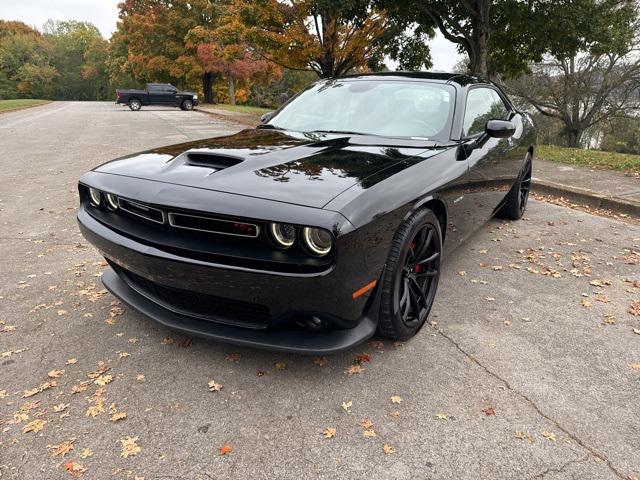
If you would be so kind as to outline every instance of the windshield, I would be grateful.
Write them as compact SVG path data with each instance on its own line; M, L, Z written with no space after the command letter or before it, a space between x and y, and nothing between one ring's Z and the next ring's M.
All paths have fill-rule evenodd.
M433 138L448 140L453 109L454 89L450 85L426 82L356 79L322 81L314 84L282 108L268 123L271 127L304 132L323 131L346 133L358 133L383 136Z

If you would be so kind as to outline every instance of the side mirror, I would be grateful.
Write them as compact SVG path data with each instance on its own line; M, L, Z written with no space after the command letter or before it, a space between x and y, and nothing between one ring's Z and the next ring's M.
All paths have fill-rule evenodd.
M275 112L273 111L271 111L264 114L260 117L260 122L264 124L265 123L269 121L273 116Z
M485 128L485 132L489 137L498 138L507 138L511 137L515 133L516 129L515 125L511 121L503 120L489 120L486 124Z

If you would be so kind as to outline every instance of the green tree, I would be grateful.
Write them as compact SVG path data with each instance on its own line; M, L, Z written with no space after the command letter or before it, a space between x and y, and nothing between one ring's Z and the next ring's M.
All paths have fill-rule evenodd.
M48 20L44 26L44 37L52 46L51 64L55 67L59 75L55 83L54 96L59 99L92 100L103 98L105 85L107 79L104 70L104 60L106 53L107 43L102 37L98 29L91 23L72 20L66 21L58 21ZM103 63L98 66L97 61Z
M32 82L33 78L38 77L48 86L58 74L55 68L50 68L49 61L52 51L52 47L38 31L21 22L8 22L0 20L0 98L35 97L46 98L42 92L49 92L48 87L43 90L31 89L38 86L37 82ZM46 78L46 74L50 74L50 78ZM22 87L18 87L22 81Z
M634 0L432 0L421 2L410 0L380 0L380 5L388 9L392 16L425 28L437 28L445 38L456 44L459 52L468 55L470 73L486 78L498 76L516 77L526 71L530 61L540 61L545 53L561 56L575 55L579 50L588 50L592 44L606 45L613 49L621 47L620 35L614 34L616 30L628 28L633 17Z

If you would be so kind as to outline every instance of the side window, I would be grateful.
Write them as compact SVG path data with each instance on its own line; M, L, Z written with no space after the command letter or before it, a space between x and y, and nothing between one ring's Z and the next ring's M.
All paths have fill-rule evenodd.
M148 90L151 92L157 93L161 91L162 89L162 87L158 85L148 85Z
M509 112L503 100L495 90L487 88L476 88L469 91L467 98L465 114L463 126L463 136L472 136L483 132L487 121L494 119L499 119L506 120L509 116Z

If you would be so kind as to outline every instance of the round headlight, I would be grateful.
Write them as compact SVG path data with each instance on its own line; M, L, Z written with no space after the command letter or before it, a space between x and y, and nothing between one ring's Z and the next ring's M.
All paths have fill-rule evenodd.
M100 205L101 201L101 192L98 190L94 188L90 187L89 190L90 203L94 206L96 207Z
M332 245L332 236L327 230L309 227L305 227L303 230L303 234L304 244L311 253L318 256L322 256L326 255L331 251Z
M277 245L282 248L287 248L291 247L294 243L296 238L296 230L294 225L289 224L271 223L270 226L270 232L272 237Z
M116 210L118 209L118 205L117 198L116 196L110 193L106 193L105 196L105 202L107 206L110 210Z

